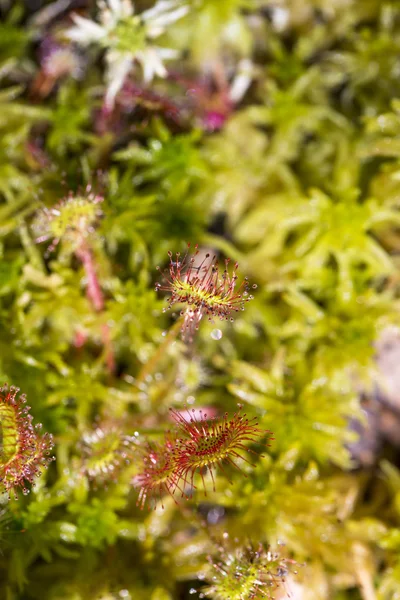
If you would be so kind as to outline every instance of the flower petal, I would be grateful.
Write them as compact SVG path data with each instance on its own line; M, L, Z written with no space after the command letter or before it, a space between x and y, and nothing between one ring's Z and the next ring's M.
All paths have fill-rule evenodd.
M79 15L73 15L73 20L76 26L66 31L66 35L70 40L75 41L84 45L90 44L91 42L100 40L105 37L106 33L107 33L103 27L96 23Z
M132 68L133 62L131 55L116 53L111 52L107 54L107 80L108 82L105 100L107 108L112 109L114 105L116 96L122 87L127 76Z

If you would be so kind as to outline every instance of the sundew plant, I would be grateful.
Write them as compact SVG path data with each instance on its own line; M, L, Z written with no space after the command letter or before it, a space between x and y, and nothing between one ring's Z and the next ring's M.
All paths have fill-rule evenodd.
M400 4L391 0L0 0L0 600L400 600Z

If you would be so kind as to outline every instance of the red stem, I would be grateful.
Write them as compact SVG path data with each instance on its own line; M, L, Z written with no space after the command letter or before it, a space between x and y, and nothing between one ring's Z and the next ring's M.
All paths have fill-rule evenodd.
M76 252L76 254L83 266L85 271L87 282L87 295L97 313L104 309L104 298L98 279L91 249L83 242Z
M86 275L87 285L86 290L87 296L93 307L96 312L100 312L104 310L105 303L103 293L97 275L93 254L89 246L83 242L76 252L77 258L81 261ZM105 350L107 367L110 374L114 373L115 369L115 363L114 354L110 337L110 330L108 325L104 324L102 328L102 339Z

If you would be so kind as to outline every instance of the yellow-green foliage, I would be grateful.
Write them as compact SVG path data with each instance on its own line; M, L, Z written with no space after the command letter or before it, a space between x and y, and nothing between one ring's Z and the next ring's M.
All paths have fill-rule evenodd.
M138 0L130 16L131 0L66 2L0 1L0 384L16 385L27 395L33 418L55 437L55 459L27 495L9 499L0 480L0 600L152 600L284 598L291 592L293 600L400 600L399 380L387 357L399 346L400 148L400 6L395 0L176 0L140 17L155 6L153 0ZM211 317L218 299L184 279L173 282L176 305L167 310L158 269L176 268L189 243L198 244L201 260L207 252L239 263L238 277L257 285L252 302L238 302L234 322L202 319L191 344L179 338L179 314L189 299L198 311L207 304ZM275 436L269 448L247 438L208 459L210 426L201 426L204 413L218 418L236 413L240 402L250 422ZM197 472L188 468L183 445L178 475L170 409L182 411L186 402L199 426ZM159 476L155 511L140 508L146 472ZM0 406L0 464L4 464L11 433L6 428L7 411ZM70 32L78 26L90 28L90 42ZM220 304L224 318L231 309L233 290Z

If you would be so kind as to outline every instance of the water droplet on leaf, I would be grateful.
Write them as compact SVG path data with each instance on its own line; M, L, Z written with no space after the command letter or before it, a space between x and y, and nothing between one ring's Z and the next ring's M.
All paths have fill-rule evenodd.
M222 338L223 334L221 330L219 329L213 329L210 335L212 339L216 340L220 340Z

